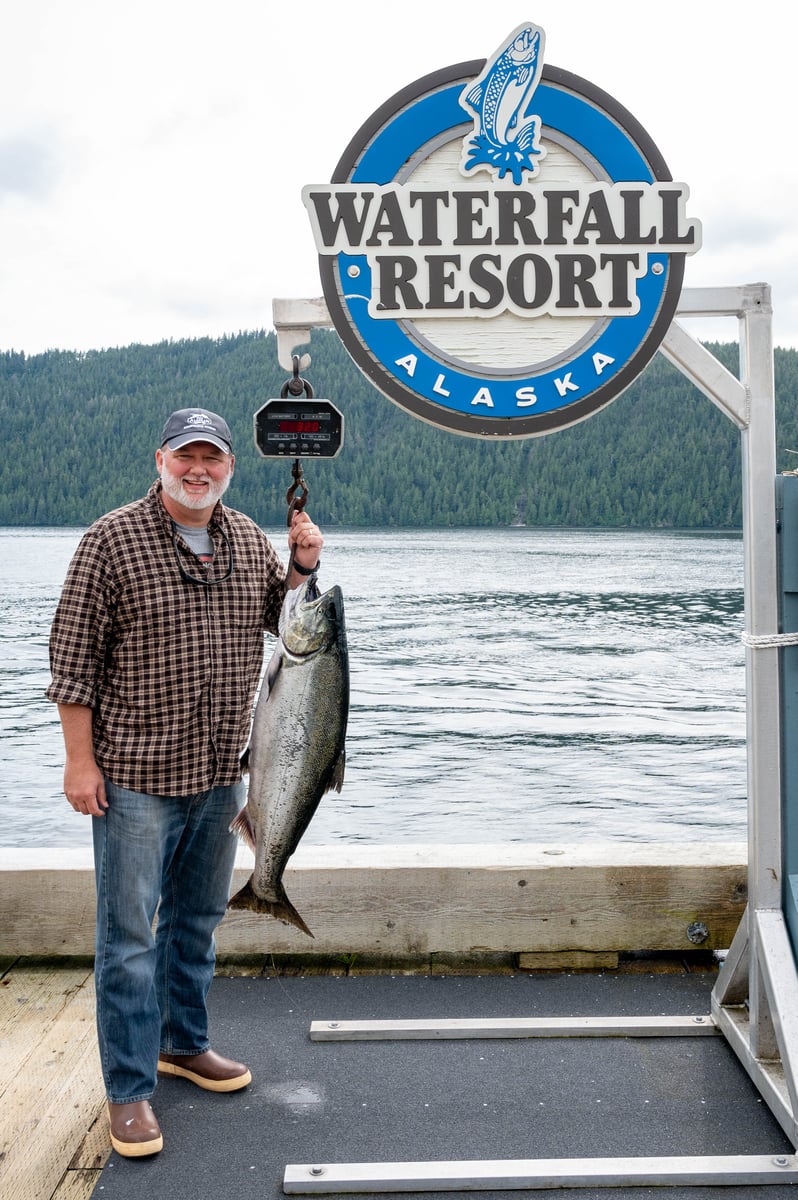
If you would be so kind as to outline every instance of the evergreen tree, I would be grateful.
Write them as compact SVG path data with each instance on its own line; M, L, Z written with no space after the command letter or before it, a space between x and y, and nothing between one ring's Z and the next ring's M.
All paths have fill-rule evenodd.
M607 408L576 426L539 438L502 440L465 438L414 419L378 393L352 363L335 333L321 329L312 333L310 379L316 395L331 399L345 415L344 447L337 460L304 460L310 510L322 526L453 527L525 524L611 527L740 529L742 504L740 437L732 423L659 354L641 377ZM235 438L236 472L228 499L268 528L285 524L287 489L291 482L291 460L264 460L253 443L253 415L268 398L279 396L286 374L277 362L275 334L256 332L83 353L52 351L37 356L0 352L0 418L7 446L0 491L0 524L8 526L54 525L85 526L102 513L142 494L155 477L154 449L162 424L173 409L197 404L224 413ZM778 469L798 468L798 419L798 351L775 351ZM731 372L737 371L738 349L734 343L709 347Z

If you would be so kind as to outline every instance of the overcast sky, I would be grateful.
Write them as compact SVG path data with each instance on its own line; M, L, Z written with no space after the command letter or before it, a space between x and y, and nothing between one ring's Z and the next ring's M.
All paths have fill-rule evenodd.
M3 12L3 69L0 75L0 350L81 350L271 328L273 297L313 297L321 294L314 246L300 194L303 183L327 182L340 155L363 121L397 90L433 70L491 54L515 27L528 19L546 30L546 62L584 77L608 92L641 122L665 158L675 179L690 186L688 213L703 224L703 249L687 262L686 286L770 283L773 289L775 344L798 349L798 154L794 17L791 7L773 0L672 0L666 5L637 0L400 0L303 0L18 0ZM737 336L734 320L686 323L695 336L729 340Z

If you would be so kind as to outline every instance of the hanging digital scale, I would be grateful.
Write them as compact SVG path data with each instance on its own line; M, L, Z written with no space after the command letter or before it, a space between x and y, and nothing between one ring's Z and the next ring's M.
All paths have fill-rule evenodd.
M254 430L256 446L263 457L270 458L298 457L327 458L337 457L342 447L344 422L343 415L330 400L315 398L307 380L298 379L303 394L291 395L290 391L293 380L287 382L282 389L281 398L268 400L254 415Z
M310 383L299 376L299 356L293 356L293 377L282 386L280 399L269 399L254 415L254 434L256 446L264 458L293 458L292 474L293 482L287 493L289 526L295 512L303 510L308 496L308 489L304 479L300 459L304 457L319 458L335 458L342 448L344 421L343 415L330 400L315 398Z

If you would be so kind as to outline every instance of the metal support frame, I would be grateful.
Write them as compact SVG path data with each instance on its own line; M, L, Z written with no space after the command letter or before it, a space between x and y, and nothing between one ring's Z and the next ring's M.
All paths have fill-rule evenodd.
M473 1160L315 1165L286 1167L283 1188L289 1194L355 1193L436 1191L529 1190L595 1187L743 1185L784 1184L798 1181L794 1156L704 1156L672 1158L645 1157L626 1159L594 1158L511 1160Z
M737 425L741 433L746 654L749 902L713 989L710 1015L643 1018L505 1019L365 1022L323 1021L311 1023L312 1040L496 1037L606 1037L724 1035L791 1143L798 1147L798 976L783 910L779 648L760 644L778 632L775 429L775 395L770 287L762 283L737 287L684 289L676 315L684 317L737 316L740 341L740 379L734 376L675 320L659 350ZM288 1165L284 1178L285 1193L489 1190L621 1186L798 1183L798 1156L777 1153L772 1156L728 1156L604 1159L519 1160ZM332 325L323 301L273 301L280 362L309 339L311 328Z

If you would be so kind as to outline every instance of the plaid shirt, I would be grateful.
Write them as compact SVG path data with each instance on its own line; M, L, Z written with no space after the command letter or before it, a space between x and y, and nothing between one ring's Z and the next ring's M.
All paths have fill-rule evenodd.
M85 534L70 565L50 634L51 683L46 694L51 701L92 707L95 758L102 772L118 786L154 795L191 795L240 780L239 758L248 740L251 712L263 661L265 629L274 634L286 589L285 570L270 542L249 517L218 503L208 528L216 551L212 562L205 568L178 535L174 544L172 521L160 501L160 482L155 483L144 498L101 517ZM233 554L231 577L210 586L185 580L179 571L178 560L190 575L222 580Z

